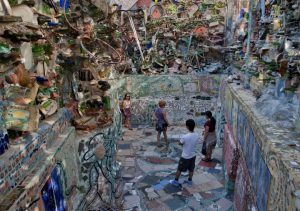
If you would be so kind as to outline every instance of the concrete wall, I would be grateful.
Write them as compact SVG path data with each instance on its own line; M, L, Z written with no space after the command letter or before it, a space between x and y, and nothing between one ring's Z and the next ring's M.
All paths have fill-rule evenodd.
M126 90L132 94L132 111L133 115L132 120L133 124L137 126L153 124L152 117L155 109L159 100L165 100L167 103L168 116L172 125L183 125L187 118L193 118L200 124L203 119L200 115L203 111L210 110L215 111L218 93L219 84L221 76L217 75L195 76L185 76L176 75L172 76L133 76L126 78Z
M295 210L299 209L299 190L300 186L299 173L299 152L287 145L300 138L292 131L282 130L272 123L267 121L259 112L255 107L256 98L252 96L251 92L243 89L237 85L232 85L222 82L220 95L226 121L226 130L224 148L225 160L225 164L227 168L227 174L236 174L234 198L235 208L238 210L247 210L254 208L261 210ZM237 146L239 157L234 157L227 151L234 151ZM237 169L232 163L238 158ZM237 170L236 173L231 171Z

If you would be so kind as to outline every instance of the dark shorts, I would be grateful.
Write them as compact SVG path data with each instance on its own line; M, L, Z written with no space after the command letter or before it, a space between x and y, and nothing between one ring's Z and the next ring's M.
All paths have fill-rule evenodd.
M196 156L194 157L189 159L185 159L181 157L179 161L178 168L178 170L182 172L186 172L187 170L191 172L194 171L195 167L195 164Z
M167 131L168 124L164 123L166 124L156 124L156 131L161 132Z

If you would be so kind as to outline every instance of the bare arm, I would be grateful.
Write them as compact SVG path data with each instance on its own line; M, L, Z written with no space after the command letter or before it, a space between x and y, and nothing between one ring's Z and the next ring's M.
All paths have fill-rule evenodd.
M209 131L209 127L207 126L205 126L204 134L203 139L205 141L206 141Z
M156 109L155 109L152 116L153 118L153 120L157 121L158 119L156 115Z
M165 120L168 125L170 125L167 118L167 112L165 111L164 110L163 115Z
M185 142L184 137L182 137L179 142L179 145L183 146Z

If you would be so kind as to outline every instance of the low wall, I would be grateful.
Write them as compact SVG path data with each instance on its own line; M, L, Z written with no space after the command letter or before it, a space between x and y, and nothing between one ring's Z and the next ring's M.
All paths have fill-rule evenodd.
M255 105L256 100L250 91L244 89L240 86L232 84L222 83L220 93L222 105L226 122L224 150L225 158L225 164L228 174L236 175L235 183L234 200L236 210L248 210L254 207L259 210L299 210L299 199L300 181L299 173L300 155L299 151L294 148L288 146L300 139L294 131L282 130L275 125L268 121L256 110ZM233 167L232 162L237 158L232 156L231 152L235 150L237 145L239 156L237 167Z
M201 112L208 110L214 111L216 105L221 75L187 76L179 75L169 76L162 76L135 76L127 77L125 82L126 90L132 95L132 123L137 126L144 125L149 125L153 124L152 117L155 109L159 100L165 100L167 103L168 118L172 125L183 125L187 118L193 118L200 124L203 119L201 116Z

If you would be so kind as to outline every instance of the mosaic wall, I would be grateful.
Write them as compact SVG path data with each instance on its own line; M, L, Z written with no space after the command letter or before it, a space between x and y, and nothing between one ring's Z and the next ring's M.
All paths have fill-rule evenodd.
M77 151L78 153L80 169L79 172L80 182L83 188L83 190L77 196L76 210L101 210L101 208L105 210L114 209L120 205L122 198L121 199L123 185L120 175L119 167L120 167L115 158L116 152L116 143L122 138L121 123L121 114L118 107L119 87L117 84L111 94L111 105L115 105L114 110L114 124L108 128L86 135L82 137L78 136L79 143Z
M63 191L63 187L61 183L61 172L58 167L55 167L46 183L42 189L41 192L44 208L47 211L55 210L66 211L68 207L67 206L64 197Z
M0 197L4 197L7 193L13 190L24 181L24 177L25 178L30 174L32 169L42 164L46 156L44 150L45 148L50 146L68 125L71 115L66 109L62 109L56 117L55 119L50 119L42 124L37 133L30 133L25 137L18 140L15 144L11 145L10 149L5 154L1 156L0 165L0 174L3 181L0 185Z
M238 123L239 127L237 131L238 135L238 139L245 157L247 165L250 175L253 188L256 194L257 200L257 205L259 210L266 210L268 202L269 193L271 180L271 175L269 170L263 158L262 152L259 144L255 138L252 128L249 127L247 119L242 111L240 111L238 117Z
M234 203L235 208L237 211L252 210L252 208L257 209L254 196L253 191L251 184L251 178L250 178L246 162L243 156L240 157L239 162L237 173L237 177L235 182Z
M293 170L286 165L281 158L281 156L275 148L269 143L274 139L264 133L264 128L258 117L258 113L253 110L252 101L246 93L241 92L239 88L234 88L230 85L222 83L221 88L221 100L223 103L225 117L227 121L227 125L228 129L232 135L233 139L237 140L237 144L239 149L240 157L238 164L237 176L235 184L235 205L237 210L247 210L254 206L259 210L296 210L296 196L295 192L299 189L299 185L297 177L291 177ZM228 154L225 158L227 165L232 159ZM230 138L225 138L225 146L230 144ZM228 149L224 147L225 152L232 149ZM255 101L253 96L253 103Z
M61 146L59 150L55 155L55 161L56 167L60 172L60 182L62 185L62 189L64 198L66 199L68 210L73 210L74 206L74 203L76 195L79 191L77 187L79 186L79 160L77 154L77 148L75 144L76 134L74 127L70 127L68 134L61 138L65 139L63 146Z
M190 93L197 93L203 96L217 96L218 94L220 77L219 75L187 76L184 75L180 76L175 75L171 76L164 75L160 76L133 76L129 78L131 82L133 96L138 97L158 96L175 95L173 96L180 95Z
M113 208L121 204L122 186L123 188L119 170L119 165L116 161L115 157L116 149L116 142L121 139L122 135L121 126L121 115L118 106L118 101L119 91L122 84L116 84L111 92L111 105L116 105L112 108L114 112L114 123L110 127L81 135L76 132L74 127L69 127L68 123L71 118L69 110L63 110L56 116L46 121L41 126L37 134L30 134L27 140L19 140L19 143L27 143L35 147L29 147L30 151L29 156L33 156L35 166L32 166L29 162L20 164L23 170L26 167L32 176L29 176L25 170L23 175L28 177L22 184L23 188L14 188L8 183L7 187L11 189L12 195L21 196L17 198L10 197L6 204L1 204L0 210L4 210L11 206L11 210L15 210L20 207L24 207L28 206L28 201L31 202L27 210L32 210L36 209L41 210L98 210L102 208L106 210ZM10 155L8 151L4 156ZM58 188L54 190L53 185ZM9 161L13 158L9 157Z
M220 76L215 76L211 75L209 76L153 76L149 77L141 76L136 76L127 78L127 85L130 84L130 88L126 88L133 95L132 102L132 111L133 115L132 120L133 124L138 125L149 125L153 124L152 117L155 109L159 100L164 99L167 103L167 108L169 120L172 125L182 125L188 117L195 119L199 125L205 120L201 116L201 112L208 110L216 111L216 104L220 79Z
M12 194L8 194L6 203L11 206L9 210L17 210L21 208L25 210L44 210L46 205L48 207L56 206L53 200L48 200L45 205L44 200L45 198L47 200L50 186L49 185L51 182L50 178L54 176L56 181L61 185L59 194L63 194L64 200L59 202L64 202L65 207L72 208L72 199L69 195L64 193L69 191L73 184L77 184L76 177L77 174L73 171L69 171L69 169L77 169L76 161L74 158L74 149L75 129L72 127L68 127L55 139L55 143L51 146L43 148L42 159L43 162L39 163L35 169L31 169L30 173L26 179L22 182L20 186L13 189ZM10 198L17 190L20 195L17 199ZM66 175L74 179L71 184L65 180ZM13 201L13 205L9 204L11 199ZM5 203L0 205L5 206ZM72 192L73 194L77 192Z
M235 181L237 174L238 162L240 155L238 148L238 146L229 129L227 125L225 125L224 144L223 153L224 151L224 160L226 172L228 176L231 181Z
M253 132L243 111L238 102L231 97L229 97L230 93L227 92L225 96L227 97L225 106L226 108L229 127L233 133L233 137L238 140L241 153L243 158L246 162L246 169L241 167L239 170L242 171L243 176L236 181L235 194L237 198L243 198L243 193L240 189L242 184L250 183L245 179L250 177L251 190L253 191L252 194L255 198L259 210L266 210L268 205L268 201L270 185L271 181L271 175L269 170L262 156L262 152L260 151L260 147L258 143L254 137ZM242 208L249 207L249 204L245 205L246 201L245 200L242 205L237 204L238 208ZM244 175L248 172L248 176ZM246 181L240 181L244 179Z
M8 148L9 141L8 136L8 134L4 126L4 120L3 116L4 106L4 102L2 101L0 101L0 155L4 154L4 153Z
M80 167L80 174L82 179L82 183L85 189L79 197L79 203L76 210L95 210L100 207L105 208L118 204L121 198L122 190L122 186L120 181L119 183L120 177L119 166L114 158L116 151L116 142L118 131L113 129L109 129L108 131L96 133L90 138L84 139L80 142L78 152L79 152L81 169ZM99 157L99 151L96 150L103 146L103 153L101 157Z
M224 107L221 103L221 99L219 95L217 110L215 117L217 122L216 123L216 128L217 142L218 146L223 147L224 143L225 135L225 130L226 120L224 114Z

